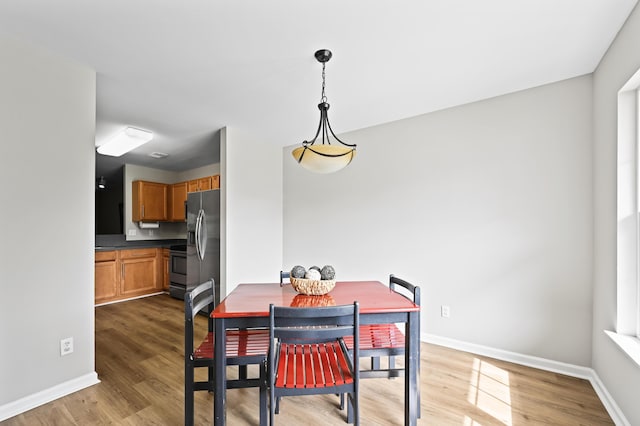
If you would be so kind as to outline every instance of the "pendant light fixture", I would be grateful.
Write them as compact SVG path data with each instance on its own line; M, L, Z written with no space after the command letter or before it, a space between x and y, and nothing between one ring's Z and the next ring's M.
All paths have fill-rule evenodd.
M355 155L356 145L345 143L336 136L331 127L328 117L328 112L329 106L325 92L325 66L332 56L332 52L326 49L315 51L315 57L322 65L322 91L320 104L318 106L320 113L320 121L314 138L310 141L303 141L302 146L294 149L292 155L298 163L310 171L318 173L332 173L340 170L347 166L352 160ZM340 144L331 144L330 136ZM315 144L320 135L321 135L321 143Z
M102 190L106 189L107 185L106 180L104 176L100 176L97 180L96 178L96 186L98 190Z

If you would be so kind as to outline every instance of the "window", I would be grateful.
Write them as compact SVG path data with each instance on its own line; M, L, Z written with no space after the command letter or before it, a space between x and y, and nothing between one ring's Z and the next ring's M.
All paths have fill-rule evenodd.
M607 334L640 366L640 168L640 70L623 87L618 94L618 117L617 202L617 318L615 333L608 330Z

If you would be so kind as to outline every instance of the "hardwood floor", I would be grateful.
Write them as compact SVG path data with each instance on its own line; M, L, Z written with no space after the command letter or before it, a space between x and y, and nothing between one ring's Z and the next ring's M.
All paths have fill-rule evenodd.
M96 367L101 383L2 422L3 426L26 425L179 425L183 423L183 303L164 295L96 307ZM475 426L484 425L605 425L613 423L588 381L578 379L423 343L421 365L422 418L419 424ZM361 394L362 425L401 425L403 421L403 379L362 379ZM281 404L281 413L275 417L277 424L344 425L346 412L338 410L338 398L333 396L285 398ZM258 424L258 389L228 390L228 405L227 420L230 426ZM196 425L212 424L212 396L205 392L196 392ZM200 317L198 325L204 332L206 328L205 318Z

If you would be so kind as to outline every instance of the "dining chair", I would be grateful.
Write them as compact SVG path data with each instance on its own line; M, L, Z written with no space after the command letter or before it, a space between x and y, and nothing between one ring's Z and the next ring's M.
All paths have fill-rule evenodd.
M286 284L288 284L291 282L285 282L285 280L290 280L290 272L281 270L280 273L280 286L282 286Z
M369 357L371 361L371 369L360 371L360 378L388 378L399 377L404 372L404 368L396 368L394 356L405 355L405 336L395 324L366 324L359 327L359 352L361 357ZM389 277L389 286L391 290L396 292L407 298L419 306L420 302L420 287L412 284L392 274ZM380 357L388 357L388 368L384 369L380 367ZM345 338L348 348L352 347L353 341L349 338ZM420 410L418 406L418 417L420 417ZM341 396L341 407L344 400ZM418 387L418 402L420 397ZM420 335L419 327L418 323L418 335ZM418 384L419 382L419 370L418 373Z
M210 316L211 311L215 308L214 289L215 281L211 279L195 287L185 295L185 425L190 426L194 424L194 393L201 390L214 391L215 377L213 362L214 358L214 347L213 320ZM266 426L267 395L266 378L266 362L269 340L269 331L265 329L257 329L239 330L226 331L226 365L238 365L240 369L245 369L245 375L241 371L238 375L238 379L227 380L227 388L236 388L259 387L260 425ZM195 316L201 311L207 315L207 333L201 343L197 347L194 343L196 331L194 322ZM246 366L255 364L259 366L259 378L246 378ZM195 368L207 368L207 381L195 381Z
M359 382L359 305L355 301L352 305L310 308L280 307L270 304L269 315L269 332L268 379L270 398L270 425L274 424L275 407L277 399L283 396L314 395L321 394L347 394L349 406L347 421L358 425L360 416L358 400ZM345 336L350 336L356 343L350 352L344 341Z

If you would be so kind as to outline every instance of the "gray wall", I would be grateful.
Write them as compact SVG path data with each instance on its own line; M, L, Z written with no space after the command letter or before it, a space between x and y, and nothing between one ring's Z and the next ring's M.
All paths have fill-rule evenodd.
M222 225L221 246L221 291L225 296L240 283L257 282L276 282L282 263L282 148L272 141L267 141L262 137L237 128L224 128L221 132L221 219Z
M514 352L589 367L591 360L592 285L591 269L592 259L592 80L589 75L549 85L342 135L344 140L359 145L354 163L332 176L308 173L292 160L289 149L284 149L284 265L288 268L294 265L334 264L339 279L376 279L385 282L391 272L423 286L422 332ZM451 319L440 318L440 305L451 306Z
M0 38L0 170L0 191L2 195L0 257L1 284L0 313L0 419L4 405L29 395L72 381L95 382L94 363L93 257L94 235L94 192L95 74L93 70L16 41ZM60 338L73 337L75 341L75 353L60 357Z
M637 47L640 36L640 10L636 7L613 43L594 74L594 260L594 311L593 334L593 366L605 385L632 425L640 425L640 406L637 399L640 394L640 368L634 363L604 334L602 330L616 330L616 238L617 224L616 201L617 147L617 93L628 79L640 68L640 52Z

